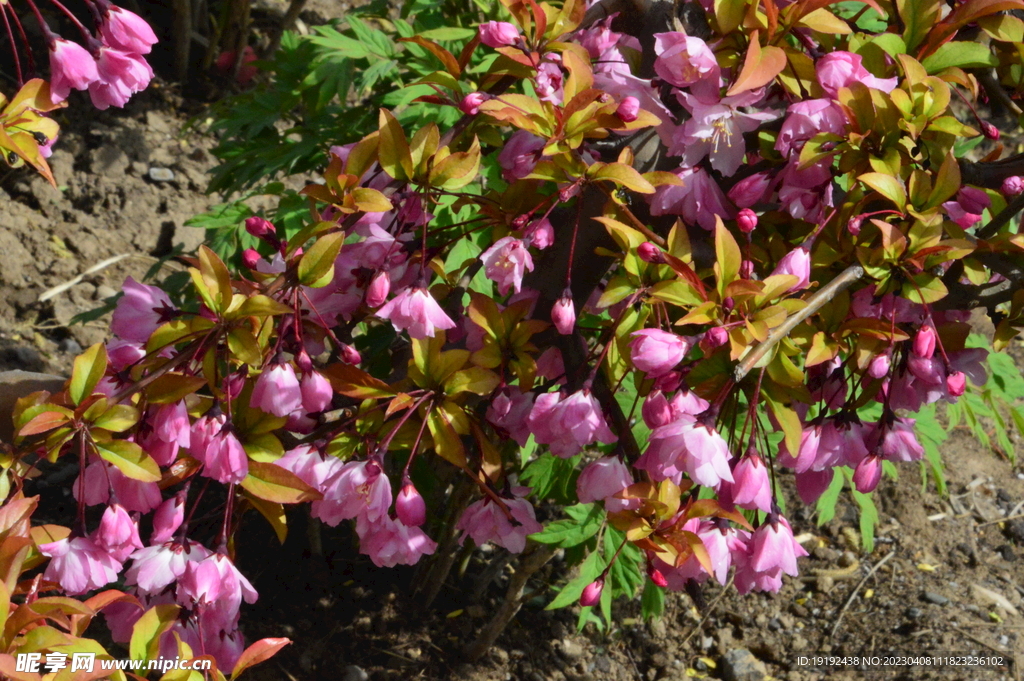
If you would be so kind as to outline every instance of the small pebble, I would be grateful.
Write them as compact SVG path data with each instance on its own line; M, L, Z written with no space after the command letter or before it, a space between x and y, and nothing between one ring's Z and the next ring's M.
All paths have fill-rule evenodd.
M82 347L74 338L67 338L60 341L57 348L62 352L76 355L82 353Z
M1009 642L1009 637L1006 635L1001 635L998 640L1000 645L1005 646L1007 646Z
M173 171L169 169L160 167L150 167L148 171L148 177L155 182L169 182L174 180L175 176Z
M926 591L921 596L922 600L934 604L941 606L946 605L951 601L947 598L937 593Z
M911 607L906 610L906 614L908 618L912 619L916 619L920 618L923 614L921 609L915 607Z

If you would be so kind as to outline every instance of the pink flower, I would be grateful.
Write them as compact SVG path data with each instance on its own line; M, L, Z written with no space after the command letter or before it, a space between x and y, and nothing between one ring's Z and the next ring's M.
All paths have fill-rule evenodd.
M956 201L947 201L942 204L950 219L957 223L962 229L968 229L981 221L984 210L991 206L991 198L982 190L968 186L964 186L958 191Z
M205 464L201 474L225 484L242 482L248 473L248 457L241 443L223 414L207 415L199 419L193 427L192 439L190 451L192 457Z
M638 98L631 96L623 98L615 112L622 121L628 123L637 120L640 107Z
M495 426L502 429L521 446L526 446L530 433L528 418L533 405L533 397L531 393L522 393L518 387L506 387L491 400L486 413L486 419Z
M891 426L886 428L881 445L881 452L883 457L891 461L898 461L909 462L921 460L925 451L918 441L914 432L915 419L897 417Z
M728 199L741 208L749 208L765 200L772 182L772 175L767 171L762 171L743 179L732 187L728 193Z
M311 371L303 375L300 384L302 399L302 410L308 413L318 413L330 406L333 395L333 390L329 381L321 374L315 371Z
M1024 177L1018 176L1010 176L1005 179L1002 184L1000 190L1002 194L1008 198L1021 194L1024 190Z
M801 473L811 469L817 459L821 436L822 428L820 424L809 424L802 431L799 449L795 458L789 451L784 441L780 446L778 462L785 466L794 468L796 472Z
M79 595L104 586L116 580L122 565L115 557L95 544L91 538L78 537L40 545L39 550L42 554L51 558L42 578L59 584L68 595Z
M647 450L634 465L639 469L648 471L654 480L677 478L683 471L698 484L717 489L722 480L734 482L729 465L730 454L727 443L714 428L703 424L687 414L681 414L677 419L668 424L654 429L648 439L649 443Z
M837 98L839 89L844 87L848 87L855 82L860 82L868 87L887 93L891 92L897 85L897 78L881 79L874 76L862 66L862 59L860 55L844 51L835 51L824 55L816 62L816 72L817 78L824 91L832 98Z
M966 378L964 373L960 371L954 371L948 375L946 381L947 389L951 396L956 397L963 395L966 389Z
M882 353L874 357L869 364L867 371L868 375L873 378L878 379L882 378L888 374L891 366L891 359L888 353Z
M100 26L100 32L105 42L110 46L128 53L141 54L148 54L151 50L151 46L158 42L154 32L148 23L136 14L115 5L109 5L104 13L103 20Z
M552 307L551 314L551 319L558 332L563 335L568 335L572 333L576 322L576 315L572 295L570 290L566 289L561 296Z
M788 158L792 151L799 153L806 141L823 132L841 135L845 133L848 122L843 110L834 100L821 98L800 101L793 104L788 108L787 115L777 138L775 149Z
M391 285L390 274L385 270L380 270L375 274L367 288L365 299L366 305L371 308L376 308L382 305L387 299Z
M520 40L520 34L518 28L509 22L490 21L480 25L478 29L481 42L490 47L495 48L514 45Z
M132 554L133 565L125 573L126 584L137 585L140 591L147 594L156 594L174 582L184 573L187 563L191 561L200 561L210 555L210 551L197 542L189 541L187 550L183 545L171 542L141 549Z
M802 290L810 285L811 258L808 248L800 246L787 254L780 260L771 275L794 275L798 280L790 287L790 291Z
M650 377L655 378L667 374L683 359L692 346L690 341L674 334L657 329L645 329L631 333L633 339L630 343L632 361L636 368L647 373Z
M589 390L580 390L561 400L560 393L547 393L538 397L528 418L528 424L538 444L548 444L551 452L557 456L567 458L579 453L583 447L597 441L608 444L618 440L608 427L599 403Z
M99 79L89 85L90 96L93 104L97 109L104 110L110 106L123 107L133 93L138 92L146 88L153 77L152 67L138 54L124 52L103 46L99 49L96 61Z
M200 611L205 618L204 627L211 625L220 630L231 631L237 627L240 607L243 600L247 603L254 603L259 596L248 580L237 568L227 556L219 553L214 553L197 562L188 562L178 582L177 596L178 602L201 604L207 606Z
M543 526L536 521L534 507L521 496L529 492L529 488L513 487L511 492L516 496L502 499L513 520L508 519L503 510L488 496L468 506L460 518L456 527L470 537L479 546L489 542L505 548L512 553L521 553L525 547L527 536L543 530Z
M759 456L755 453L751 453L740 460L733 470L733 482L732 491L733 503L745 509L758 509L767 513L771 512L772 498L772 488L767 468Z
M716 224L715 215L720 216L724 221L732 218L733 210L728 206L725 195L715 180L701 167L683 168L674 173L683 180L683 186L667 185L659 186L650 201L651 214L657 216L669 214L682 216L686 222L700 224L704 229L713 230Z
M752 537L751 566L756 572L763 572L778 567L784 573L794 577L799 574L796 558L808 555L800 544L796 543L789 523L781 516L769 517L768 521L761 525L754 533Z
M607 456L599 459L591 463L582 471L577 479L576 488L578 500L583 503L605 500L621 491L633 483L633 479L629 469L618 456Z
M534 81L534 88L539 100L561 105L563 98L563 74L560 66L552 61L544 61L539 65ZM549 54L544 56L549 59Z
M756 229L758 222L757 214L748 208L744 208L737 214L737 223L742 233L749 234Z
M367 520L374 522L387 514L392 502L392 494L390 481L378 462L372 459L364 461L351 461L343 465L333 477L325 483L324 499L320 508L321 519L328 524L334 526L342 520L365 516Z
M184 495L179 494L164 501L157 509L153 517L153 531L150 537L150 544L155 545L168 542L181 525L184 519L184 510L185 500Z
M77 43L60 38L56 38L50 45L50 69L51 77L50 88L51 100L56 103L65 100L72 89L84 91L99 78L96 62L87 50Z
M530 254L523 241L507 235L493 243L480 257L484 265L486 276L497 284L501 296L507 295L511 287L517 294L520 290L523 276L525 271L533 271L534 265Z
M498 155L497 160L502 169L502 178L509 182L524 178L531 173L542 155L542 151L546 145L545 140L524 130L517 130L507 141Z
M403 290L393 299L378 310L376 314L382 319L389 319L397 332L408 330L411 337L415 339L434 337L436 328L444 330L454 328L455 324L442 309L424 287L411 287Z
M250 406L255 407L267 413L282 417L287 416L302 407L302 393L300 384L293 367L288 363L274 363L265 367L256 382L250 398Z
M109 553L117 562L122 563L137 549L142 549L143 545L139 536L137 524L120 503L108 506L101 519L100 525L93 537L95 544Z
M824 207L832 205L832 175L830 167L825 161L814 164L806 168L801 168L796 160L789 162L780 175L778 195L779 202L792 217L812 222L818 221L823 215Z
M424 500L422 496L411 482L407 481L403 486L397 498L395 505L396 513L401 522L409 526L420 526L426 521L426 508Z
M668 400L660 390L653 390L645 399L641 411L642 418L647 426L652 429L669 424L673 419L672 412Z
M523 231L523 238L527 245L535 247L541 250L545 249L554 243L554 228L547 217L533 222Z
M168 294L157 287L140 284L129 275L122 286L124 294L118 301L111 320L111 331L121 339L145 344L156 329L169 319L168 313L175 311Z
M695 167L704 157L709 157L712 167L726 177L733 175L742 165L746 150L743 134L755 130L765 121L771 120L777 116L772 112L747 113L740 111L738 107L748 107L758 102L762 97L761 91L752 91L721 99L716 102L707 102L687 93L681 94L681 102L693 114L680 129L669 151L670 155L683 156L685 166Z
M721 69L713 52L702 39L677 32L664 33L655 34L655 51L657 55L654 65L655 71L660 78L677 87L687 87L707 78L717 88Z
M599 603L604 584L604 578L602 577L587 585L584 589L579 600L579 604L583 607L595 606Z
M379 567L392 567L399 564L410 565L416 564L423 555L432 555L436 550L437 544L417 526L410 526L385 514L375 521L366 520L363 516L359 516L356 526L360 541L360 552L370 557L372 562Z
M464 114L471 115L478 114L480 105L488 98L486 94L481 92L471 92L464 97L460 103L459 108Z
M857 464L852 479L857 491L866 494L872 492L877 486L880 481L882 473L882 464L881 457L876 455L872 455L864 458Z

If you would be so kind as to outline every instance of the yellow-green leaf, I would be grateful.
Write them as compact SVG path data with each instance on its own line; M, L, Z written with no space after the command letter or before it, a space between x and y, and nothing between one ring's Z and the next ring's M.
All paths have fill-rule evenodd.
M160 469L156 462L136 443L125 440L115 440L107 442L99 442L95 443L98 455L109 463L115 466L127 477L144 482L158 482L161 478Z
M105 347L103 343L97 343L89 348L75 359L70 383L68 391L71 399L75 405L79 405L85 398L90 396L106 372L107 364L107 356Z

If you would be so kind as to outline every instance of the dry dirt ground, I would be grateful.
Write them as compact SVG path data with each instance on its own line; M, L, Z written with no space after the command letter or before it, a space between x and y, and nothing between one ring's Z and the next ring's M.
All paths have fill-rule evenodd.
M543 587L567 576L557 559L528 588L538 592L481 662L468 666L458 655L499 604L509 570L475 601L470 596L481 554L470 560L465 579L453 578L433 607L425 610L412 594L417 578L413 569L379 570L349 550L345 531L323 534L324 558L310 556L304 518L295 512L290 537L282 549L261 521L254 517L239 549L239 561L262 595L243 619L248 637L289 636L295 643L250 674L253 679L310 680L410 679L650 681L699 677L807 681L820 678L1021 679L1024 660L1024 518L999 519L1024 512L1024 473L999 454L981 448L970 436L956 432L943 449L950 483L946 500L922 488L917 468L904 466L899 482L885 481L876 496L881 515L875 552L865 556L844 531L858 526L854 505L844 497L834 520L819 528L806 510L792 513L795 532L809 535L806 546L813 556L801 561L802 579L789 579L780 594L743 597L717 587L706 589L709 608L703 617L685 595L671 598L661 621L643 622L637 604L617 603L618 619L610 632L576 632L574 609L546 613L542 608L552 595ZM114 294L126 274L141 278L157 257L175 246L193 250L203 236L182 223L216 201L203 193L211 141L197 135L178 135L186 118L179 95L159 85L133 101L125 111L101 113L75 106L52 159L58 190L23 171L0 176L0 368L66 371L77 349L104 338L104 323L69 327L69 319ZM941 652L1003 657L1007 664L997 669L908 667L903 669L802 667L799 657L913 655ZM41 293L83 274L81 281L42 304ZM86 272L100 262L125 253L130 256L99 272ZM153 180L152 168L172 170L174 180Z

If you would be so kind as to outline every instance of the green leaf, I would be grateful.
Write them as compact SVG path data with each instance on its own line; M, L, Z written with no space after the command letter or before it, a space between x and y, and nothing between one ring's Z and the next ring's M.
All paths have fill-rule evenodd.
M872 498L872 494L862 494L855 489L851 489L853 497L860 509L860 528L864 553L870 554L874 549L875 528L878 522L878 512Z
M658 586L648 579L645 584L641 599L641 611L642 615L645 620L658 619L664 614L665 606L665 589Z
M896 205L899 210L903 211L907 202L906 190L898 179L892 176L876 172L870 172L859 175L858 180L870 188L876 191L884 197Z
M300 283L315 288L319 288L328 285L333 277L334 265L345 239L345 232L336 232L319 237L309 250L303 254L298 266L298 278Z
M550 523L540 532L529 536L532 540L546 544L554 544L564 548L581 544L597 534L603 523L605 514L603 508L595 503L588 503L566 508L566 512L571 518Z
M115 466L127 477L144 482L158 482L161 478L159 466L138 444L125 440L114 440L107 442L99 442L95 443L98 455L109 463Z
M947 43L941 46L932 54L922 61L922 65L929 74L936 74L950 67L967 68L994 67L998 65L998 61L989 45L975 42L957 41Z
M594 180L609 180L636 192L644 194L654 194L655 188L637 170L623 163L615 163L603 164L598 162L588 168L588 176Z
M715 240L716 256L715 268L717 275L719 293L723 292L726 286L737 279L742 261L742 256L739 246L731 233L725 226L720 217L716 216Z
M568 606L577 602L587 586L598 578L603 571L606 564L602 557L601 552L596 550L591 552L580 567L578 575L567 583L545 609L552 610Z
M93 391L105 374L107 366L107 356L105 347L103 343L97 343L86 350L74 360L72 375L68 391L71 399L75 405L79 405L86 398L92 395Z
M818 513L817 524L819 527L829 522L835 515L836 505L840 494L844 486L844 476L833 470L833 477L829 486L818 500L816 505L816 509Z
M275 464L256 461L248 461L249 471L246 477L241 483L242 488L254 496L269 502L289 504L322 499L322 494L291 472Z
M136 424L139 419L139 411L130 405L120 404L115 404L102 413L93 423L97 427L113 432L123 432Z
M556 503L565 504L572 504L576 502L575 481L578 476L577 466L582 456L578 455L565 460L549 453L546 453L527 464L521 475L522 482L532 488L532 493L537 500L553 499Z
M153 606L140 617L133 627L129 649L130 658L134 660L152 660L159 658L159 642L161 635L165 632L175 623L180 609L177 605L164 605Z

